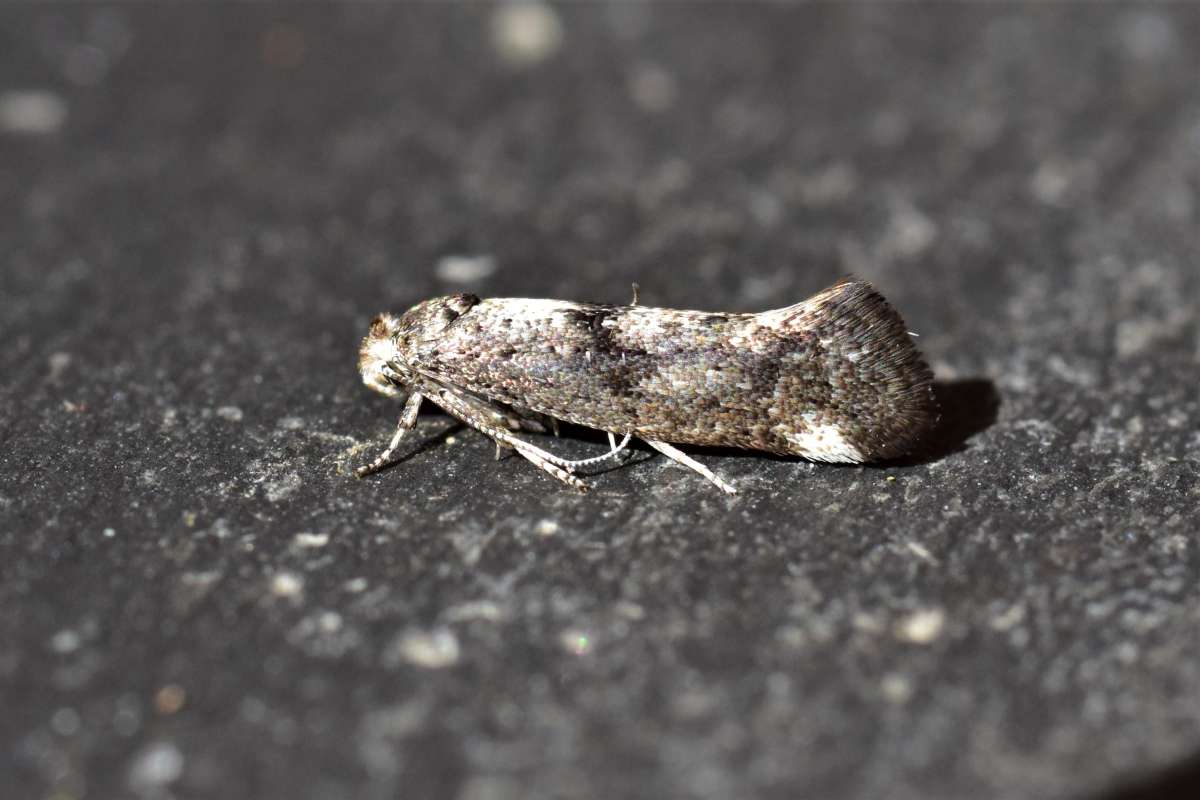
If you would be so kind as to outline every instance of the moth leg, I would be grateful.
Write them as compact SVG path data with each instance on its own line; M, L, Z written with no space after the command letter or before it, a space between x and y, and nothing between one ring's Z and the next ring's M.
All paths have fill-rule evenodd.
M646 439L646 443L669 458L696 471L727 494L736 494L736 488L719 477L709 469L686 454L666 442L657 441Z
M611 458L618 457L622 455L625 448L632 438L632 434L626 434L620 444L617 444L613 434L608 433L611 449L609 452L599 456L571 461L564 462L560 465L570 469L602 462Z
M640 288L638 282L634 282L631 284L632 288L632 298L631 305L635 306L639 305L639 290Z
M514 432L522 430L540 433L544 433L547 429L541 422L532 416L533 412L528 412L515 408L499 408L470 395L458 394L459 399L483 416L489 418L495 427L504 428Z
M569 464L569 463L517 438L510 433L490 423L486 415L481 413L474 405L456 393L444 389L431 399L453 416L490 437L499 444L509 446L536 466L563 482L581 491L587 492L587 485L558 464Z
M374 461L355 470L355 474L360 478L377 471L387 464L406 432L414 427L423 395L419 392L414 391L409 397L398 422L396 430L387 448Z
M579 462L569 460L556 455L516 437L500 425L500 421L504 419L502 413L478 398L451 390L438 391L436 397L431 393L430 397L434 402L447 401L462 408L464 414L475 414L476 420L462 419L494 440L498 446L511 448L525 455L523 451L536 453L542 461L571 471L578 463L591 462L598 459L585 459ZM553 423L557 424L557 420L552 417L546 417ZM446 408L450 413L457 414L449 408ZM610 453L601 458L610 457Z
M632 438L632 434L626 434L619 445L611 433L609 433L611 450L603 455L575 460L568 460L550 453L522 440L517 440L511 444L506 443L502 446L512 447L520 452L522 447L536 454L543 461L571 472L577 468L602 462L611 458L622 456L625 449ZM497 441L498 452L502 442Z
M630 436L628 433L619 447L616 441L615 436L612 432L607 432L608 439L611 451L610 455L618 457L622 461L626 460L627 454L622 453L629 440Z
M545 456L552 455L531 445L521 442L519 446L515 444L514 449L533 464L538 467L581 492L588 492L588 485L565 469L558 466Z

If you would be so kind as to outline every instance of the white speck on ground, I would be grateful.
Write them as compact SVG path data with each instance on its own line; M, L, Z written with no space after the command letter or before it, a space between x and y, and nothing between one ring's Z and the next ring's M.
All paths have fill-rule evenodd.
M636 621L644 619L646 615L644 607L637 603L623 600L616 603L613 610L621 617L628 620Z
M492 256L484 255L449 255L440 259L435 266L435 274L438 279L446 283L466 284L478 282L492 275L497 270L497 262Z
M504 615L501 608L494 602L484 600L482 601L472 601L459 604L449 608L444 612L443 617L447 622L457 622L482 620L489 621L497 621L502 619Z
M426 631L409 631L396 638L386 649L383 654L383 663L389 667L395 667L405 662L421 667L432 669L444 668L454 665L460 659L460 648L458 640L454 633L448 628L441 627Z
M928 549L918 542L911 540L905 540L905 547L911 552L919 558L931 564L936 564L937 560Z
M65 100L56 93L42 90L19 90L0 93L0 132L5 132L32 135L53 133L62 127L67 117L68 109Z
M782 199L776 194L769 190L758 190L749 192L749 209L751 217L760 225L765 228L772 228L778 225L784 218L786 207Z
M990 627L994 630L1002 632L1010 630L1018 624L1025 618L1026 610L1022 603L1015 603L989 620Z
M285 430L300 430L305 427L303 419L296 416L289 416L279 419L277 426Z
M209 571L194 571L184 572L180 577L180 582L186 586L195 587L207 587L219 581L224 574L218 570L211 570Z
M60 654L67 654L75 651L81 646L82 642L80 634L74 630L64 629L54 634L50 641L50 646L53 651Z
M919 610L909 615L898 623L895 630L897 636L907 641L919 644L927 644L935 640L943 630L945 622L945 612L938 608Z
M227 405L219 407L216 411L217 416L228 421L235 422L241 422L244 416L242 410L236 406Z
M500 3L492 14L491 27L492 43L501 59L514 66L530 66L544 61L555 54L561 47L563 38L563 26L557 11L549 4L527 0Z
M299 595L303 588L304 582L302 577L292 572L279 572L272 577L271 584L271 591L274 595L282 597L293 597Z
M906 676L896 673L885 675L880 686L884 698L893 703L902 704L908 701L913 693L912 683Z
M72 357L69 353L63 352L55 352L49 356L48 360L49 374L48 379L54 383L61 379L63 373L70 365L72 361Z
M1072 176L1068 166L1059 161L1051 159L1041 163L1030 180L1030 188L1032 193L1037 200L1045 204L1054 206L1062 204L1065 200L1072 184Z
M567 629L560 634L559 641L563 648L576 655L584 655L588 653L593 649L594 643L593 639L587 631L576 629Z
M547 537L556 534L559 529L559 524L554 520L548 518L539 520L534 526L534 532L539 536Z
M305 617L298 622L288 634L288 639L292 644L301 648L310 656L321 658L341 658L361 643L361 636L354 630L346 626L342 615L333 610L322 610Z
M1169 56L1178 46L1178 37L1171 21L1157 10L1142 9L1128 15L1122 21L1118 35L1127 53L1137 60L1148 62L1160 61Z
M304 532L297 534L294 538L295 545L302 548L320 548L328 544L330 538L328 534L316 534Z
M870 633L878 633L886 628L884 621L877 615L863 611L859 611L854 614L851 619L852 625L858 630Z
M932 220L914 207L902 207L893 214L883 240L881 248L885 254L911 258L920 255L932 245L938 234L938 228Z
M272 503L280 501L291 495L299 489L302 484L302 480L297 472L292 472L276 480L270 481L265 484L266 494L267 500Z
M130 783L135 789L146 790L154 790L172 783L182 775L185 762L184 756L177 746L168 742L157 742L149 745L136 756L130 770Z

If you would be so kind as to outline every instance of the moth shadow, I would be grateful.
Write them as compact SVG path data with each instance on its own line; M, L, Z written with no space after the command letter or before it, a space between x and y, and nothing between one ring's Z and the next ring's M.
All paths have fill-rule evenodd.
M940 418L937 425L925 439L917 452L902 458L880 462L878 466L914 466L936 462L953 453L967 449L970 438L995 424L1000 406L1000 396L993 382L986 379L967 379L954 381L935 381L932 388L940 408ZM585 442L607 449L609 445L605 432L584 426L562 423L560 438L548 433L518 432L522 438L543 448L557 439ZM383 468L387 469L444 444L447 439L468 427L441 412L432 410L421 414L422 418L439 417L452 423L443 430L428 437ZM658 453L641 441L634 439L627 447L621 457L590 465L583 474L600 475L654 458ZM721 446L685 446L685 450L726 458L763 458L782 461L804 461L800 458ZM517 454L506 449L502 457L510 457Z
M1200 753L1166 768L1160 772L1127 782L1099 796L1097 800L1182 800L1186 798L1200 797Z
M398 450L403 451L401 455L394 455L388 463L379 468L377 472L385 472L415 457L445 444L449 438L467 428L465 424L445 414L429 414L421 413L420 419L441 419L449 423L444 429L433 434L419 439L410 431L405 440L405 444L416 444L410 449L401 446Z
M936 462L951 454L968 449L968 439L996 424L1001 403L999 393L992 381L985 379L968 379L955 381L934 381L933 391L940 408L940 418L936 426L924 440L918 450L911 455L885 462L894 466L912 466Z
M940 417L936 426L926 437L917 451L905 457L879 462L876 466L889 467L914 466L936 462L951 454L968 449L968 440L996 423L1001 402L998 390L991 380L977 378L953 381L934 381L933 390L940 408ZM803 463L802 458L720 446L689 446L683 446L686 451L724 458L750 458ZM563 428L572 438L608 445L604 433L583 427L570 425ZM652 458L658 454L644 443L634 440L627 449L638 454L623 463L632 464ZM621 467L622 462L610 462L603 472ZM825 468L854 467L859 465L826 464Z

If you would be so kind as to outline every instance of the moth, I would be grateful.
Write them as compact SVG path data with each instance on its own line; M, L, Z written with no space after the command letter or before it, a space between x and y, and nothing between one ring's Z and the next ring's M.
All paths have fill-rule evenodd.
M401 315L381 314L374 318L360 348L358 365L365 385L387 396L408 396L394 435L380 457L356 471L360 477L386 466L425 399L497 442L497 451L508 447L562 482L585 492L588 486L575 474L580 467L618 456L633 437L695 471L729 494L735 487L677 448L677 444L741 448L826 462L853 463L891 459L911 452L934 425L939 414L931 386L932 377L898 312L865 281L846 279L798 304L759 313L709 313L631 305L588 304L546 299L483 299L468 293L428 299ZM516 436L519 430L544 430L543 420L569 422L609 433L609 453L572 462Z

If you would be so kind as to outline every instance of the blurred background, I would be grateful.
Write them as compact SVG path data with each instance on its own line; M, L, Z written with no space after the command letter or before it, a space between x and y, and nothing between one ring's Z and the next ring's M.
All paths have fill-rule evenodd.
M1200 14L1190 6L582 4L506 3L453 5L11 5L0 9L0 701L0 780L18 797L671 797L1190 797L1200 772L1200 591L1194 520L1200 497L1200 235ZM346 474L383 446L400 409L359 385L354 356L371 315L451 292L625 303L637 281L642 304L746 312L794 303L849 273L872 280L904 315L936 373L947 420L935 453L917 463L834 468L740 453L698 454L743 490L733 501L649 452L597 477L583 499L433 412L422 416L405 462L361 483ZM579 430L547 445L571 458L597 454L599 440Z

